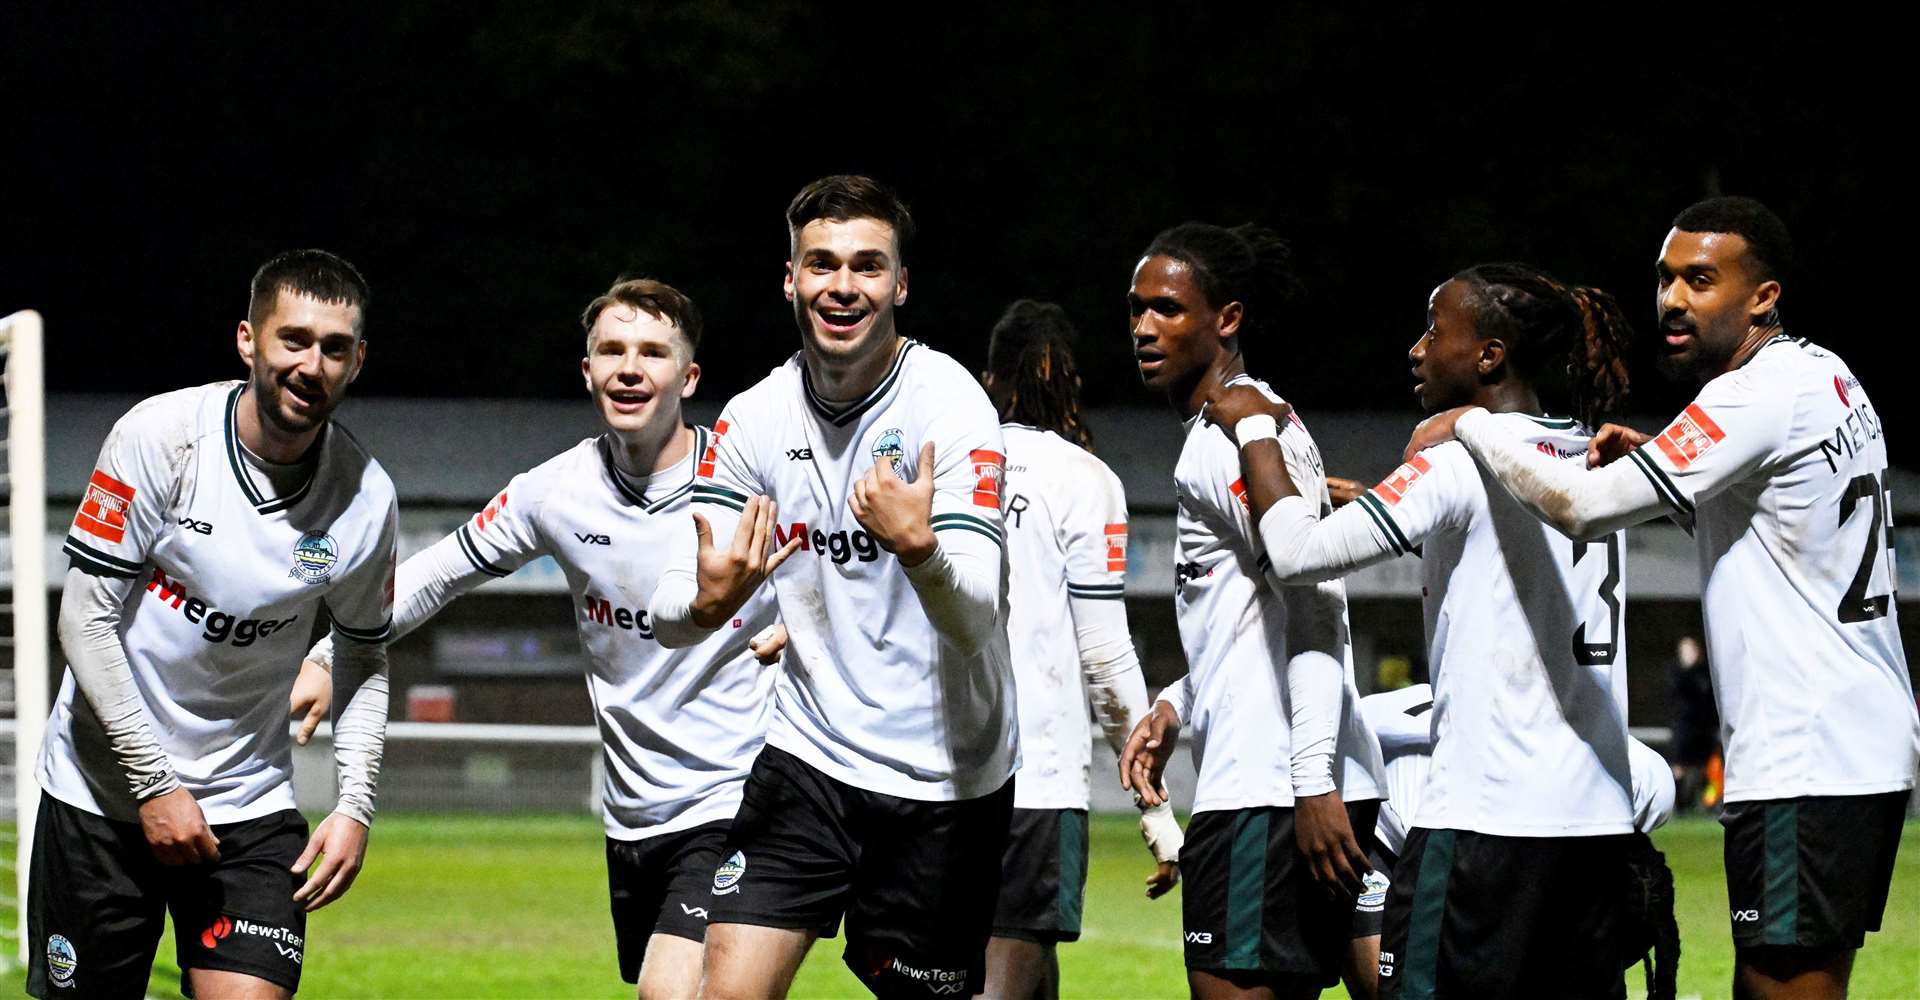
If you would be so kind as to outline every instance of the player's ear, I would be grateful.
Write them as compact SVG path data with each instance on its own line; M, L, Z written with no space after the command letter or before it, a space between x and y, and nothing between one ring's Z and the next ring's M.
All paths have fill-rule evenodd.
M1498 338L1488 338L1481 341L1479 357L1476 364L1476 371L1482 378L1492 376L1499 372L1504 363L1506 351L1504 342Z
M1777 316L1772 315L1778 304L1782 289L1780 281L1770 279L1759 284L1756 288L1749 309L1750 321L1756 325L1771 325L1778 322Z
M367 351L367 344L364 337L356 340L354 366L347 379L347 384L352 384L358 377L363 370Z
M1242 303L1235 301L1229 303L1217 312L1217 321L1220 338L1224 339L1236 336L1244 318L1244 307Z
M908 269L902 265L899 269L893 305L898 306L902 305L907 301L908 293Z
M250 370L253 364L255 351L254 332L249 321L243 320L239 324L236 334L236 348L243 361Z
M784 297L790 302L795 299L795 287L793 262L789 259L785 264L783 284Z
M689 361L683 376L683 383L680 393L680 398L684 400L692 397L695 393L701 373L700 365L696 362Z
M591 359L587 357L583 357L581 361L581 372L583 379L583 384L590 397L593 393L591 371Z

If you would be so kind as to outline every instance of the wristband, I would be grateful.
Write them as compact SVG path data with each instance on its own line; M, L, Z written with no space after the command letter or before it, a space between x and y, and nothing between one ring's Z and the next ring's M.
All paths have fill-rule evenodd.
M1275 418L1267 414L1254 414L1238 421L1234 428L1235 439L1241 449L1258 440L1278 440L1279 428Z

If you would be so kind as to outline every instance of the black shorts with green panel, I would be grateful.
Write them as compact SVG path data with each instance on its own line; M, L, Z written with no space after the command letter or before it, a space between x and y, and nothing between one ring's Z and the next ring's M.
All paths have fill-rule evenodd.
M1910 791L1869 795L1730 802L1720 816L1725 830L1724 857L1733 940L1738 948L1793 947L1824 949L1858 949L1867 933L1881 929Z
M1332 897L1318 886L1298 848L1294 808L1259 807L1196 813L1189 822L1181 857L1185 965L1192 970L1223 973L1256 973L1324 987L1336 982L1354 922L1355 899ZM1373 829L1379 803L1367 801L1347 804L1348 818L1356 833Z
M992 935L1051 944L1080 938L1087 867L1088 838L1087 811L1083 809L1014 809L1002 866L1001 884Z

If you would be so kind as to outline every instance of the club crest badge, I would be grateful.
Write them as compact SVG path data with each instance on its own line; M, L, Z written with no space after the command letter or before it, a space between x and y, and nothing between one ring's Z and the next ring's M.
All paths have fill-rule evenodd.
M293 548L291 576L313 586L327 581L338 559L338 547L336 541L328 534L318 531L311 531L304 534Z
M49 978L55 985L64 987L72 984L77 968L77 953L72 943L62 935L54 934L48 940L46 951Z
M883 430L870 451L876 464L885 458L892 458L894 462L893 469L896 475L904 481L911 481L906 465L907 459L901 430L897 428Z
M717 895L725 895L738 891L740 881L746 872L747 862L743 851L736 851L716 868L712 883L712 894Z

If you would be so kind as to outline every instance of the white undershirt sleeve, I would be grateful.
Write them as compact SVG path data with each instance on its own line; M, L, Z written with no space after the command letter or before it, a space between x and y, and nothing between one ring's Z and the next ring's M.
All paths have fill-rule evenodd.
M366 643L342 636L336 631L337 667L332 671L334 690L333 744L339 791L336 811L370 827L372 820L377 779L382 762L389 703L389 691L385 643Z
M1177 720L1184 726L1189 723L1192 698L1191 674L1188 674L1162 689L1156 701L1167 703L1174 713Z
M975 655L988 643L998 624L1003 554L996 540L967 531L938 532L935 552L918 566L903 568L927 616L941 638L964 655Z
M493 576L479 570L463 552L456 532L404 561L396 570L393 634L395 640L411 632L459 596L472 590ZM335 652L334 637L331 631L311 648L306 657L332 670Z
M1109 745L1118 753L1122 749L1133 725L1144 716L1148 707L1146 687L1140 663L1128 629L1124 602L1116 600L1070 598L1069 607L1073 619L1080 662L1093 712Z
M1648 479L1629 461L1618 461L1597 470L1545 455L1532 445L1501 430L1491 413L1477 408L1460 415L1455 425L1455 437L1508 493L1542 520L1576 541L1594 541L1622 529L1668 513L1669 509Z
M169 758L156 740L118 632L126 596L135 583L133 579L98 576L73 567L66 575L58 620L59 637L78 688L101 723L134 798L141 802L180 787Z
M1262 545L1270 561L1269 577L1277 584L1309 584L1343 577L1364 567L1396 556L1391 542L1376 529L1375 524L1358 504L1349 504L1324 519L1319 517L1315 504L1301 495L1279 498L1259 521L1258 530Z
M1313 585L1282 587L1281 595L1287 609L1288 660L1285 679L1289 693L1292 757L1291 772L1296 797L1316 796L1334 790L1333 766L1345 692L1345 667L1344 589L1337 581Z

